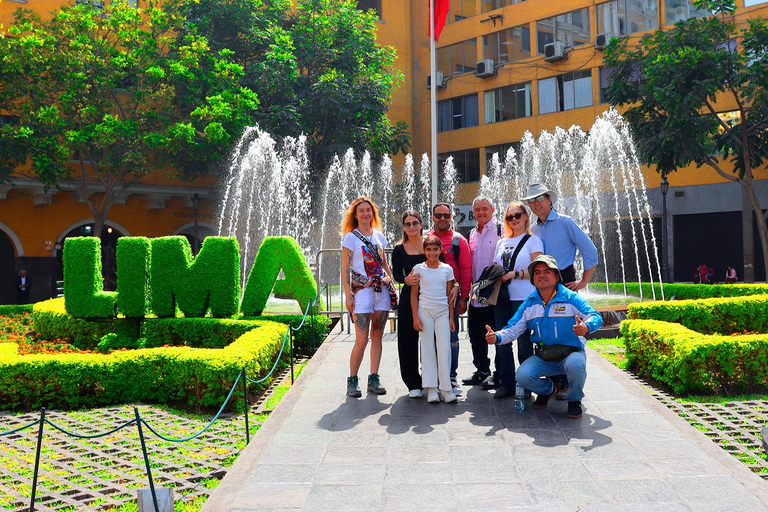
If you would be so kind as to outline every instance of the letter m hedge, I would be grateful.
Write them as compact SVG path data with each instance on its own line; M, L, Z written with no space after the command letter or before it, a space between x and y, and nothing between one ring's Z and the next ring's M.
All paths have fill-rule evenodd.
M150 273L151 297L151 308L158 317L176 317L176 307L187 317L204 317L209 308L213 317L229 317L237 313L240 292L239 277L240 259L238 242L234 238L222 237L206 237L197 257L193 257L189 242L184 236L172 236L153 239L150 246L152 251Z

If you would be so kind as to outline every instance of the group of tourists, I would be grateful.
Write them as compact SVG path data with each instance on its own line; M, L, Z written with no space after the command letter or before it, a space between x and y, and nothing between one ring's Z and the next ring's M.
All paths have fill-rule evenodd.
M342 271L346 305L355 325L355 342L350 359L350 375L347 380L347 396L362 397L358 374L366 346L370 343L370 370L366 390L377 395L387 393L378 374L382 351L382 337L389 310L398 308L398 350L401 376L414 400L426 396L428 403L456 402L462 391L457 379L459 349L458 318L466 312L474 373L461 383L493 390L496 399L514 396L518 386L528 395L536 393L533 409L545 408L553 396L568 401L568 418L581 418L586 372L585 335L600 328L603 318L576 292L587 285L598 261L597 248L571 218L555 211L556 193L543 184L531 184L525 197L506 206L502 221L497 220L492 200L482 195L474 199L471 210L477 223L468 239L453 230L452 205L437 202L432 209L432 228L427 230L420 211L406 210L402 217L403 238L393 248L391 270L384 253L387 244L376 205L367 196L354 199L343 218ZM585 270L579 278L574 267L577 251L582 255ZM488 346L495 345L493 371ZM398 301L393 282L402 283ZM517 367L512 352L513 341L517 344Z

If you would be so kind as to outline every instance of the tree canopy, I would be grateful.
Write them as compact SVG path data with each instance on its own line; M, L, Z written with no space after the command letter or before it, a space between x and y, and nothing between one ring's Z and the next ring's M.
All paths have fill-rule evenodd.
M753 188L754 170L764 164L768 149L768 26L761 18L747 20L746 27L738 28L734 18L736 8L733 0L700 0L693 5L713 13L712 17L684 19L668 30L659 30L645 35L637 45L627 38L612 40L605 53L604 65L612 68L606 95L610 104L627 107L623 114L632 128L641 162L657 166L657 171L664 175L693 163L700 167L706 165L727 180L741 184L755 214L768 276L768 229L765 216ZM745 278L749 278L752 268L745 268ZM744 237L753 238L745 225ZM722 164L732 162L732 167Z

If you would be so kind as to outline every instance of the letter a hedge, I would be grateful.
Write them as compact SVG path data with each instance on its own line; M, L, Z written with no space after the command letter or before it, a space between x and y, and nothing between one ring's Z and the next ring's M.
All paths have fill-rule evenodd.
M317 284L296 240L287 236L280 237L268 237L263 240L253 264L245 287L241 310L243 316L260 316L266 305L274 283L274 291L276 295L293 297L297 300L303 313L317 295ZM282 268L285 279L277 279Z
M103 292L103 282L101 274L101 242L99 238L91 237L75 237L65 239L63 252L65 303L66 311L73 316L83 318L113 318L115 314L116 292Z
M212 316L220 318L234 316L238 312L240 255L237 239L224 237L206 237L198 256L193 258L188 240L181 235L151 239L151 262L150 275L152 311L159 317L176 317L176 305L186 317L204 317L210 305Z

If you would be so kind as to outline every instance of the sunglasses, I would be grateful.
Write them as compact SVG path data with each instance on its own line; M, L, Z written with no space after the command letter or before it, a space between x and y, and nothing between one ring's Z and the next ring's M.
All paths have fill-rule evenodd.
M452 214L450 213L434 213L433 216L437 219L450 219Z
M404 228L417 227L421 224L419 221L414 221L412 222L404 222L403 225Z
M541 202L549 198L548 197L546 194L544 194L537 197L527 201L529 205L530 204L537 202Z
M525 214L526 213L517 213L515 214L511 214L507 216L506 215L506 220L510 222L513 220L518 220L522 218Z

